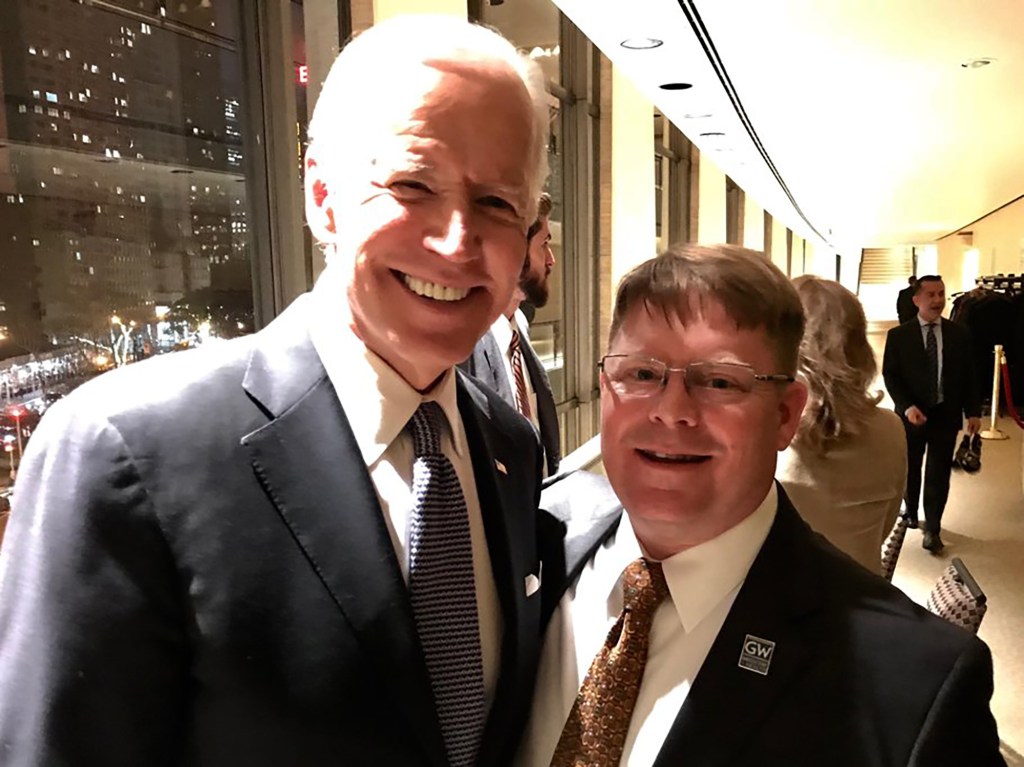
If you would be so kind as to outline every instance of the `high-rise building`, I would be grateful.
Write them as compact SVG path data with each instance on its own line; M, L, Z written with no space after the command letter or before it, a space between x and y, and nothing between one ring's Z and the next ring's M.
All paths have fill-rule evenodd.
M0 338L0 357L105 332L113 313L151 322L156 305L170 305L190 292L207 288L250 291L244 185L241 170L244 147L240 105L242 83L232 3L187 0L169 5L150 3L151 18L133 6L131 13L56 0L5 0L0 19L0 320L9 349Z

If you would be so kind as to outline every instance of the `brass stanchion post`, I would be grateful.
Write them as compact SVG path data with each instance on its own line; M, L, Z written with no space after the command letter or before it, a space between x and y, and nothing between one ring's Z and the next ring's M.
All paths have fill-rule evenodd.
M994 371L993 376L992 399L989 428L981 431L980 435L983 439L992 440L1008 440L1010 436L1002 432L996 426L998 414L1001 377L1001 366L1004 360L1003 353L1003 347L1000 343L994 346Z

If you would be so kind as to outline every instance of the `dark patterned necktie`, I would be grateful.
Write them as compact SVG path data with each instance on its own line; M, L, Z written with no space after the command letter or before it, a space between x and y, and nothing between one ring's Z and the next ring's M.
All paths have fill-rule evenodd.
M420 404L409 423L414 441L413 489L415 505L410 520L410 541L409 591L418 633L424 653L440 724L451 767L469 767L474 764L481 743L486 715L482 660L470 531L466 504L458 477L450 460L441 452L440 439L444 413L435 401Z
M926 337L926 353L928 365L929 387L929 406L933 406L939 402L939 379L938 356L937 340L935 334L935 323L928 323Z
M518 409L527 419L531 419L531 405L525 375L523 357L521 346L521 338L518 330L513 329L509 348L510 356L516 387L516 398Z
M624 607L618 619L611 629L603 646L591 664L563 730L551 763L552 767L615 767L619 765L647 659L650 631L655 610L668 594L668 589L660 563L639 559L628 565L623 574Z

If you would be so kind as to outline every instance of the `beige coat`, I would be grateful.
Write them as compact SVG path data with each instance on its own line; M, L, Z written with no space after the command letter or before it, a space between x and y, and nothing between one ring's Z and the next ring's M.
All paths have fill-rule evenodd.
M831 542L873 572L880 572L880 549L898 515L904 492L907 471L906 438L901 420L895 413L876 407L859 433L835 444L826 455L816 455L792 446L780 454L776 475L804 519Z

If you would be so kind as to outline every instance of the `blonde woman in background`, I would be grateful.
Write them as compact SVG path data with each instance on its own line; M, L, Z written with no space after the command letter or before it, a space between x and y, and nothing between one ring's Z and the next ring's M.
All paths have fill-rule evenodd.
M804 275L793 280L806 314L806 331L800 348L799 373L809 387L809 398L795 440L781 455L776 473L797 509L811 527L872 572L880 573L881 547L899 512L906 479L907 464L905 435L899 416L877 406L883 393L869 390L878 370L875 358L867 339L865 314L856 296L837 282Z

